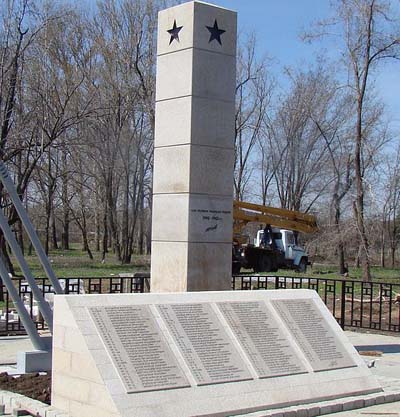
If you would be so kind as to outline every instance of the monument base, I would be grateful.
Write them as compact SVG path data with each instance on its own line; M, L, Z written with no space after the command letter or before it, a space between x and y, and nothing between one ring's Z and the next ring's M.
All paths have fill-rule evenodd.
M17 371L22 374L29 373L42 372L46 372L52 370L52 355L51 351L31 351L27 352L23 351L17 353Z
M316 292L308 290L203 292L171 294L134 294L62 296L55 296L52 405L69 413L70 417L86 417L211 416L243 415L247 413L380 392L381 387L320 299Z
M23 351L17 353L17 371L22 374L26 373L43 372L51 371L52 367L52 354L51 350L52 346L52 337L48 336L42 336L41 338L44 343L45 350Z

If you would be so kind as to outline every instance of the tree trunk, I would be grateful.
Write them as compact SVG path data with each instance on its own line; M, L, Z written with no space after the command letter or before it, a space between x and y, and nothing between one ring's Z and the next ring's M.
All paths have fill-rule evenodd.
M95 250L96 252L100 252L100 239L101 235L100 222L100 203L97 195L96 196L95 218Z
M18 219L15 224L16 230L16 239L21 249L23 256L25 253L24 247L23 230L23 225L18 215ZM22 179L22 155L20 152L17 157L17 183L21 185ZM21 201L22 203L23 201L23 193L19 193L19 197Z
M10 273L14 276L15 275L15 271L8 252L7 247L7 243L4 236L2 231L0 229L0 255L9 273Z
M391 267L395 269L395 254L399 240L399 227L400 221L397 212L396 208L395 208L392 213L392 219L388 221L388 230L390 234L389 247L390 245L390 251Z
M103 217L103 230L102 249L102 262L104 262L106 257L106 255L108 252L108 227L107 208L107 203L105 202Z
M340 200L338 192L339 182L337 182L335 188L333 196L333 204L335 212L334 218L334 222L338 240L337 247L338 262L339 272L342 276L347 270L345 263L344 243L343 241L340 224L341 220L341 209Z
M87 230L85 229L82 230L82 235L84 251L86 251L87 252L90 259L93 260L93 255L90 249L90 248L87 235Z
M50 233L50 211L48 205L46 208L46 212L45 231L45 251L46 255L49 255L49 251Z
M361 251L361 245L359 245L355 261L355 266L356 268L360 268Z
M385 219L383 219L381 227L381 267L384 268L385 268L385 237L386 223Z
M23 234L23 227L21 219L16 222L17 234L17 240L20 247L23 255L25 255L24 241Z
M122 257L121 262L124 264L130 264L129 243L129 179L130 178L126 178L126 183L123 192L124 193L123 198L122 221L121 231ZM127 176L128 177L128 173Z
M138 212L139 218L139 229L138 250L140 255L144 255L144 251L145 229L145 224L144 201L145 198L144 193L144 168L142 168L141 171L141 180L139 196L139 208ZM142 163L141 167L144 167L144 164Z
M356 200L353 206L357 226L360 237L360 257L362 272L362 279L367 282L371 282L370 265L369 244L368 237L366 233L364 218L364 188L361 167L361 131L359 131L360 137L356 142L355 163L355 178L357 190L357 195Z
M392 246L390 251L391 261L391 268L395 268L395 252L396 248Z
M80 227L82 235L83 247L83 251L87 252L90 259L93 260L93 255L90 249L87 231L87 226L86 217L83 209L82 212L82 220L81 224L80 221L78 224Z
M338 252L339 270L341 275L343 275L348 271L346 267L345 260L345 255L344 246L342 242L339 242L338 247Z
M115 253L118 261L122 261L121 254L121 249L119 241L118 229L117 225L116 216L116 209L114 200L113 196L112 181L112 174L111 171L108 175L107 188L106 195L107 193L107 200L108 216L113 246L113 250Z
M56 221L54 211L54 207L52 211L51 222L51 229L52 245L52 249L57 250L59 249L58 244L57 238Z
M82 235L82 251L85 252L87 251L87 239L84 239Z
M138 247L138 251L140 255L143 255L144 253L145 230L143 208L142 206L140 211L139 228L139 232Z
M69 243L69 233L70 217L70 213L68 195L68 180L67 163L68 165L67 158L67 152L63 150L62 155L62 162L63 168L61 197L62 203L62 225L61 242L61 246L63 250L70 250Z
M63 250L68 250L70 249L69 244L69 215L68 210L66 210L64 211L63 220L63 228L61 236L61 246Z
M0 228L0 256L2 259L9 273L13 276L15 275L15 271L8 252L7 247L8 246L2 231ZM3 282L0 276L0 301L5 301L4 299Z

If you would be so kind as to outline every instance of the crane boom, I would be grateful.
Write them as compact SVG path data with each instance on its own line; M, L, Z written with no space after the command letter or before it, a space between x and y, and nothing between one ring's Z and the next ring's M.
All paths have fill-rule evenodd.
M248 222L258 222L285 229L307 233L312 233L318 230L315 216L295 211L279 208L270 207L251 203L238 201L234 201L233 206L234 232L239 232Z

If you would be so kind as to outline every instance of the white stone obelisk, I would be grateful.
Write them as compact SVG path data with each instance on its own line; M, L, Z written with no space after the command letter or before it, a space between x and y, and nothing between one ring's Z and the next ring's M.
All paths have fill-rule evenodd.
M156 122L154 164L152 237L151 292L171 292L231 289L232 225L234 142L235 81L236 67L236 12L200 2L194 1L167 9L159 13L156 97Z

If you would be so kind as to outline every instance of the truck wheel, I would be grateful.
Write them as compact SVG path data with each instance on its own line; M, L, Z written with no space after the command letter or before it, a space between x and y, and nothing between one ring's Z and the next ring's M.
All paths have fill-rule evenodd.
M300 261L299 265L298 266L298 272L302 273L306 273L307 269L307 260L304 258L303 257Z
M272 268L272 264L271 260L269 256L263 256L260 260L260 268L262 272L271 272Z
M236 263L233 263L232 268L232 274L235 275L239 274L240 272L241 267L240 263L236 262L238 263L234 262Z

